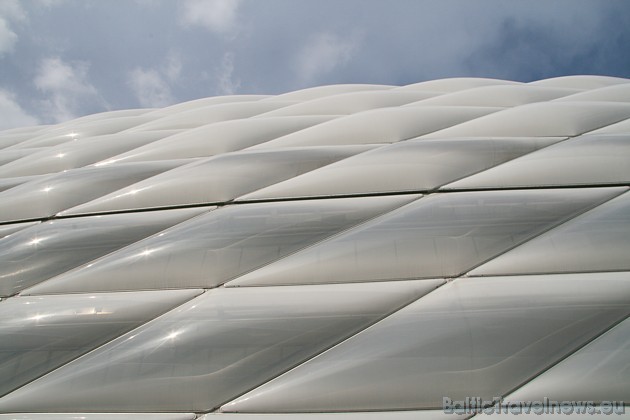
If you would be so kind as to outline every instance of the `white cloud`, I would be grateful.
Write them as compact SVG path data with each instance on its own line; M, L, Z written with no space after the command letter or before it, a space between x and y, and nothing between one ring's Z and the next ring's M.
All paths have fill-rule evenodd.
M177 101L172 92L171 85L179 83L183 67L182 60L178 53L170 52L166 57L164 63L160 66L156 68L145 68L137 67L129 73L127 82L142 107L164 107L172 104Z
M143 107L163 107L172 104L175 100L172 94L169 86L157 70L153 69L148 69L136 68L130 73L128 82L140 104Z
M75 118L80 110L81 105L88 100L100 99L96 89L88 80L88 74L89 64L83 61L66 62L56 57L42 60L34 81L36 87L48 96L42 102L46 116L54 121L59 122Z
M177 81L180 77L183 66L182 61L180 57L174 54L170 54L167 58L166 63L164 70L165 76L172 82Z
M12 22L20 22L26 20L26 15L19 2L10 0L0 1L0 57L13 51L18 40L18 37L12 27Z
M344 39L332 33L324 32L312 36L297 56L296 65L296 69L299 79L304 82L314 81L321 77L326 75L341 67L345 66L350 60L358 45L358 41L357 37Z
M236 29L237 21L237 12L239 4L239 0L186 0L182 5L180 18L182 25L193 25L202 26L211 31L221 34L228 34Z
M0 115L2 116L0 119L0 130L16 127L37 125L39 122L35 117L29 114L19 105L15 99L15 95L5 90L0 89Z
M217 92L222 95L230 95L235 94L240 87L240 80L234 78L234 54L230 52L224 54L217 72Z

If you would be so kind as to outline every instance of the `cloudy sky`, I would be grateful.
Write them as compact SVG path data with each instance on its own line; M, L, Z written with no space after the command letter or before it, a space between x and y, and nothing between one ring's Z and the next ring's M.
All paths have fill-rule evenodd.
M87 114L123 108L158 107L201 97L240 93L279 93L316 85L338 83L372 83L401 85L430 79L460 76L490 77L524 81L570 74L600 74L630 78L630 0L206 0L0 0L0 129L27 125L56 123Z

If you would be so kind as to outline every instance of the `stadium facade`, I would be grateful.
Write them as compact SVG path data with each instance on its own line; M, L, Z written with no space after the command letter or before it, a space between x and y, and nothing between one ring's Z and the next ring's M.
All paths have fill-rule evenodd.
M12 129L0 134L0 419L316 420L392 420L503 417L516 408L572 407L571 415L622 413L630 395L630 80L597 76L570 76L527 83L475 78L443 79L404 86L366 85L323 86L274 96L240 95L201 99L164 108L105 112L56 125Z

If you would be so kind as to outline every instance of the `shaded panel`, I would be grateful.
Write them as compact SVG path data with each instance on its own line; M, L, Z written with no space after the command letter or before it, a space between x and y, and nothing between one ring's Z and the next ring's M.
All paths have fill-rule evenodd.
M74 219L65 219L46 222L16 233L10 237L0 241L0 296L12 295L26 288L144 238L201 213L207 210L200 208L154 212L89 217Z
M530 82L529 84L534 86L557 87L583 89L596 89L604 87L628 83L630 81L625 78L607 76L591 75L571 75L551 78Z
M521 136L525 137L546 136L566 137L579 135L620 121L630 117L630 104L608 102L570 102L552 102L528 104L498 112L494 114L435 132L427 136L431 138L441 138L465 136Z
M395 88L398 90L425 90L441 92L454 92L483 86L502 85L517 85L522 84L519 82L488 78L464 77L456 77L425 81Z
M286 106L295 103L290 101L280 101L278 100L266 101L255 100L257 101L225 103L203 106L171 114L169 113L159 119L135 127L129 131L163 130L164 129L189 129L216 122L246 118Z
M195 290L188 291L146 292L88 295L34 297L15 297L0 303L0 378L0 396L46 373L192 298L202 292Z
M60 211L85 202L173 168L182 163L178 161L164 161L160 162L122 164L108 167L93 167L76 169L45 177L21 184L0 193L0 221L9 221L48 217L54 215Z
M630 135L588 136L584 135L549 147L447 185L442 189L469 189L577 185L618 184L630 182Z
M91 137L53 147L47 148L0 167L0 177L12 177L45 174L82 167L131 149L160 139L176 132L172 129L154 132L132 133L121 133L110 135Z
M603 401L630 401L630 320L626 320L568 358L506 397L507 401L542 401L545 397L558 401L570 400L579 401L594 401L597 405ZM594 283L598 283L602 275L598 274L588 274ZM625 278L630 281L630 273L625 273Z
M333 117L311 116L302 117L284 117L234 120L205 125L194 129L186 130L170 137L116 156L101 163L106 164L117 162L126 162L160 160L180 158L207 157L223 153L240 150L329 120Z
M11 149L19 148L50 147L84 138L101 135L113 134L143 124L154 119L146 115L128 116L90 120L82 120L81 118L54 126L44 131L40 134L28 140L12 146Z
M200 162L196 162L137 183L95 200L63 212L64 215L135 209L154 208L192 204L218 203L231 200L241 195L296 176L369 149L369 146L346 146L341 147L298 148L279 150L244 152L238 152L220 155Z
M623 102L630 102L630 84L626 79L626 84L621 84L604 87L581 92L562 98L556 100L558 101L590 101Z
M438 95L440 93L423 91L379 90L381 91L367 91L347 93L329 96L308 101L289 106L263 114L258 118L265 118L273 116L323 115L344 115L351 114L372 109L398 106L418 101Z
M42 176L29 176L25 177L6 178L0 179L0 192L10 189L24 183L38 179L42 179Z
M216 289L137 329L1 399L0 411L119 411L207 411L274 377L362 329L389 313L437 287L443 280L424 280L392 283L261 288Z
M528 242L471 271L471 275L524 274L543 273L615 271L630 270L630 193L626 193L617 198Z
M559 140L553 138L525 139L470 139L418 140L411 140L386 146L351 157L305 174L253 192L239 198L239 200L253 200L275 198L320 196L408 191L426 191L453 180L488 168L538 149Z
M45 149L39 148L33 148L31 149L23 149L5 150L7 151L0 150L0 165L4 165L8 163L38 152Z
M458 279L425 296L362 332L281 376L223 406L221 411L254 412L283 412L397 409L441 408L445 396L457 401L473 395L489 402L493 397L503 395L573 351L630 312L630 281L626 278L609 278L594 282L590 279L541 277L510 277L487 279Z
M40 222L28 222L24 223L18 223L12 224L0 225L0 238L4 238L6 236L23 229L37 224ZM0 245L0 248L2 248L2 245Z
M367 111L340 118L252 147L251 149L336 145L392 143L409 139L495 112L499 108L478 107L432 106L410 106L406 107L385 108Z
M540 87L524 84L516 84L512 85L495 85L485 86L459 91L430 98L417 103L419 105L442 105L475 106L512 107L529 103L548 101L578 92L578 90Z
M75 291L155 289L189 287L212 287L238 275L275 260L359 223L411 201L418 196L363 198L253 204L225 207L163 232L158 236L139 242L79 269L65 274L29 289L26 293L54 293Z
M246 274L227 285L297 284L366 281L407 278L456 276L573 216L622 192L621 187L612 189L501 191L440 194L429 196L348 232L289 256L272 264Z

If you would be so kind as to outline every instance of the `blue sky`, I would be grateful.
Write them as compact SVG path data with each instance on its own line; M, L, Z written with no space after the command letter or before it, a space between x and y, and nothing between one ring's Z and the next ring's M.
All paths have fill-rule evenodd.
M624 0L267 0L0 0L0 129L26 125L55 123L92 113L123 108L158 107L206 96L245 93L279 93L311 86L336 83L369 83L401 85L437 78L464 76L492 77L524 81L571 74L595 74L630 77L630 1Z

